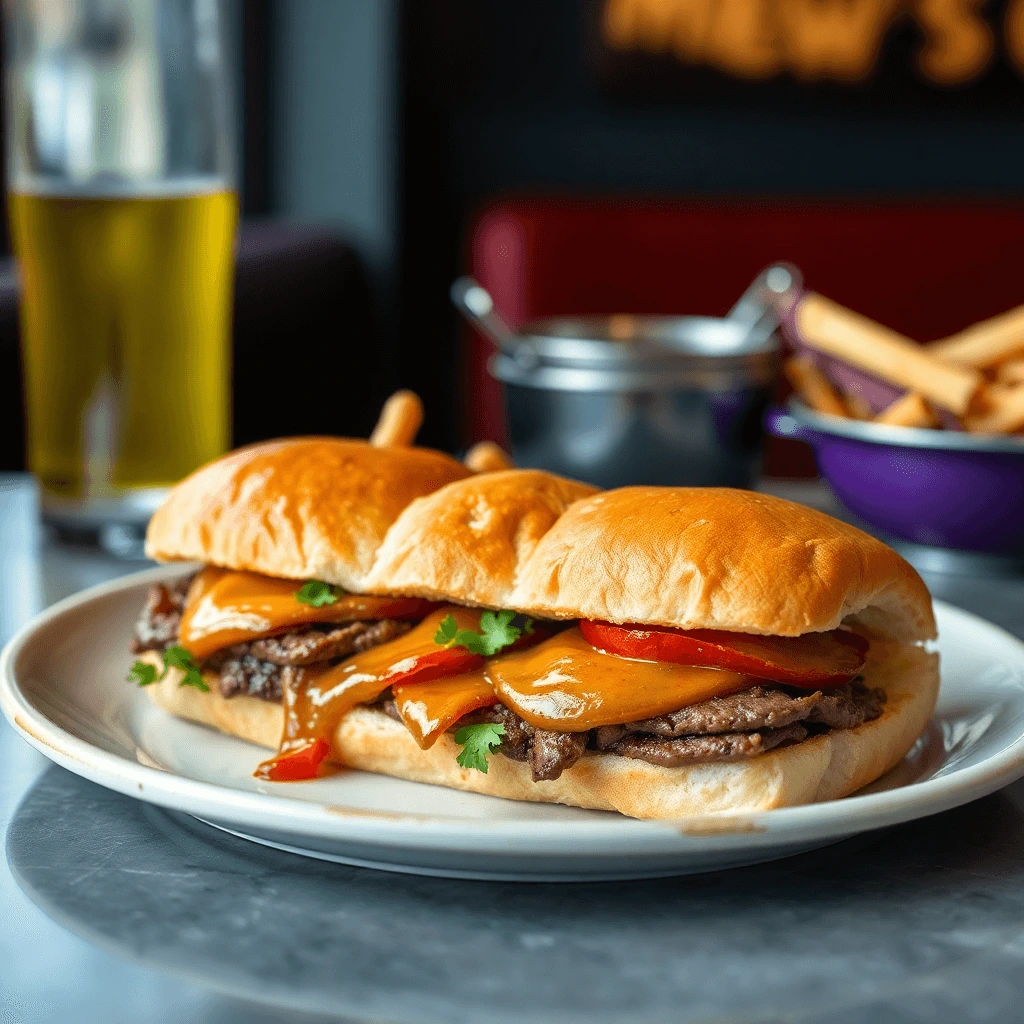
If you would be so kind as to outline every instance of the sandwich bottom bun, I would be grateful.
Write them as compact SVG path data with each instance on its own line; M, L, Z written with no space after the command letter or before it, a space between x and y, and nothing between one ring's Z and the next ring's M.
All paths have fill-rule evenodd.
M663 819L717 812L748 812L839 799L874 781L900 761L921 734L935 706L939 687L938 655L915 646L875 640L864 674L867 685L884 688L888 697L881 717L852 729L834 730L744 761L666 768L618 755L589 752L555 781L532 782L529 767L496 753L490 757L487 774L459 766L455 759L461 749L445 734L428 750L421 750L405 726L371 707L358 707L346 715L333 736L332 759L351 768L493 796L616 811L635 818ZM226 699L216 692L216 679L208 693L179 685L182 673L171 668L164 679L146 689L157 705L174 715L210 726L264 747L276 748L283 729L282 706L245 695ZM160 666L159 656L150 653L144 658Z

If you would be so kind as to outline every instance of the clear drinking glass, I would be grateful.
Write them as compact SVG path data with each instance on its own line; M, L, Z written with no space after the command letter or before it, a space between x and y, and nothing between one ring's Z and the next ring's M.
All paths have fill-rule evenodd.
M230 327L237 204L231 68L227 53L226 7L220 0L5 0L9 227L21 275L21 323L29 465L40 481L44 518L63 529L94 530L144 523L169 484L226 450L229 440Z

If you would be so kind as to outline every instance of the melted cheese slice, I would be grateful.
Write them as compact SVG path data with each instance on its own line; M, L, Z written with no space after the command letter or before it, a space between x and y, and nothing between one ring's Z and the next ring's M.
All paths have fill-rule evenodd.
M417 617L434 605L416 599L386 598L360 595L342 594L334 603L316 607L299 602L295 596L302 586L302 582L267 577L253 573L206 567L197 576L190 590L180 626L180 642L197 660L202 661L217 651L237 643L284 632L299 625L344 622L392 617L396 618Z
M534 727L569 732L584 731L603 725L628 723L662 715L683 707L749 688L754 683L750 676L725 670L628 659L594 650L575 626L533 648L489 661L482 670L501 701Z
M471 711L498 703L493 687L481 670L447 679L393 686L392 691L401 718L420 746L426 750L449 728Z

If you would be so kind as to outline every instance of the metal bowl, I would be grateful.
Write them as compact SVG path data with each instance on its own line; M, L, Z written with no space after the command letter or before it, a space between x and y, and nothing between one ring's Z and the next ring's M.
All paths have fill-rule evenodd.
M800 439L813 447L820 472L842 504L864 522L891 537L915 544L1024 560L1024 440L947 431L906 428L845 419L816 413L794 400L786 409L772 408L765 419L768 430L776 436Z
M774 333L756 335L731 321L705 317L659 317L618 315L607 317L571 317L543 320L528 325L509 348L491 357L490 372L505 384L513 456L519 464L543 468L605 487L642 483L665 484L752 486L759 466L763 414L778 376L778 339Z

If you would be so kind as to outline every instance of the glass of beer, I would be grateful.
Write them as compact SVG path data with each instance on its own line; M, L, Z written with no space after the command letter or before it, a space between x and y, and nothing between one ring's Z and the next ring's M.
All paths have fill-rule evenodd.
M82 533L140 529L171 483L224 452L229 444L230 325L237 208L231 67L225 49L228 33L223 0L5 0L8 209L12 241L20 272L22 344L29 466L40 482L44 520L67 532Z

